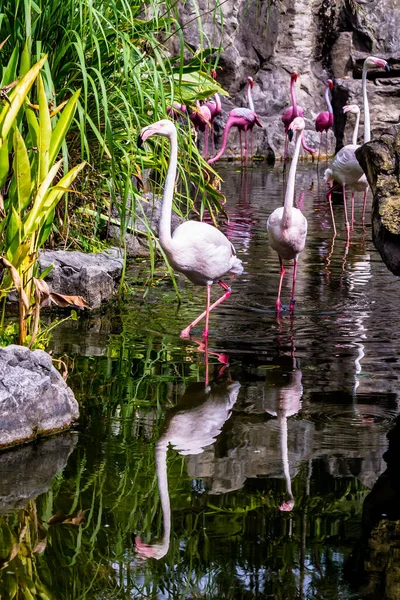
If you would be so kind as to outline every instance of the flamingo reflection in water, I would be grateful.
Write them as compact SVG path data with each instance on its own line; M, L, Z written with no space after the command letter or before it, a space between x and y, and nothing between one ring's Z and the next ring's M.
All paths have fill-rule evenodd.
M214 444L224 425L231 415L232 408L236 402L240 387L240 382L232 380L230 374L222 380L222 375L227 369L227 355L221 354L221 360L223 364L217 376L209 385L207 381L189 384L176 407L168 411L161 435L155 446L156 468L164 527L162 536L160 540L146 543L139 537L135 538L136 550L141 559L153 558L160 559L167 554L170 542L171 524L171 509L168 486L167 469L167 452L169 444L183 456L201 454L207 446ZM208 344L207 339L198 349L205 352L205 360L207 366L209 354L218 354L208 352Z
M303 394L302 377L302 372L294 355L294 349L293 338L291 338L292 349L289 370L283 364L281 369L267 372L263 393L263 402L265 410L271 415L277 418L279 426L280 440L280 448L283 471L286 483L286 493L285 498L279 507L279 511L290 511L293 509L295 502L292 490L289 462L288 445L288 429L287 418L300 412L301 406L301 399ZM285 359L288 357L281 357Z

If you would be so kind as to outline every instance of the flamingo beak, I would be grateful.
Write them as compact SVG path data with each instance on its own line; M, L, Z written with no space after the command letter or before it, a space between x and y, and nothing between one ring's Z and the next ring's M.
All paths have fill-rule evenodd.
M290 143L293 139L293 129L289 128L288 131L288 136Z
M144 143L153 133L153 131L149 128L145 127L147 128L142 129L142 130L139 135L137 140L137 144L138 148L142 148Z
M329 88L332 92L334 85L332 80L331 80L329 80L328 86L329 84Z
M386 68L384 69L388 72L390 72L390 68L388 63L386 63L384 68Z

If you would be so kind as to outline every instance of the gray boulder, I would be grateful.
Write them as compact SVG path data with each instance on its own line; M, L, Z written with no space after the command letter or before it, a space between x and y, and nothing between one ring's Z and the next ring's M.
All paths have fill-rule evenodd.
M374 243L388 269L396 275L400 275L400 186L398 172L400 157L400 125L387 131L378 138L360 147L356 152L356 156L365 172L373 194L372 221L372 235Z
M53 365L50 356L42 350L31 351L27 348L15 345L0 349L0 448L14 445L33 440L40 435L44 435L68 429L73 421L77 420L79 416L79 407L72 391L67 385Z
M116 248L111 248L103 252L86 254L76 251L46 250L41 252L39 258L39 267L41 272L53 264L53 268L45 279L52 291L65 295L82 296L92 308L98 308L103 302L113 297L118 289L123 267L123 260L120 250Z
M76 434L67 433L59 436L41 441L34 445L29 444L17 449L0 453L0 516L16 509L22 508L31 500L47 491L50 487L54 476L64 468L70 455L74 449L78 439Z

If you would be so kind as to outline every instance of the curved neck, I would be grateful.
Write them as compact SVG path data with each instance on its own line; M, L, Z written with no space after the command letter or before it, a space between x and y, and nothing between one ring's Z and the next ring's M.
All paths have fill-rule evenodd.
M367 69L364 64L362 75L362 90L364 110L364 143L369 142L371 138L370 121L370 117L368 100L367 95Z
M330 98L330 89L328 85L326 87L325 94L325 98L328 109L328 112L331 114L329 115L333 115L333 110Z
M248 103L250 110L254 112L254 103L252 97L251 86L250 82L248 82L247 93L247 97Z
M291 164L287 183L286 192L284 203L284 208L282 220L282 228L289 228L291 225L291 221L294 197L294 193L295 179L297 166L299 155L303 132L302 130L296 132L296 140L294 152Z
M177 142L177 135L175 131L169 136L170 142L170 159L165 183L159 228L159 240L162 248L166 251L170 249L172 240L171 235L171 218L173 197L177 166L177 151L178 147Z
M223 154L225 150L229 131L233 124L233 119L229 116L224 130L222 144L222 146L220 150L216 156L208 160L208 164L212 164L218 160Z
M359 111L356 115L356 120L354 128L352 141L353 145L357 145L358 134L360 117L360 113Z
M165 555L168 550L171 530L171 513L169 493L168 488L167 465L166 457L167 453L167 443L160 443L159 441L156 445L156 468L159 492L164 523L162 541L161 543L164 547L163 555Z
M297 117L298 116L297 111L297 106L295 92L295 88L294 90L295 83L294 79L291 79L290 90L292 105L292 114L293 118Z
M214 96L215 100L215 113L218 114L221 112L222 108L221 100L219 95L217 92Z

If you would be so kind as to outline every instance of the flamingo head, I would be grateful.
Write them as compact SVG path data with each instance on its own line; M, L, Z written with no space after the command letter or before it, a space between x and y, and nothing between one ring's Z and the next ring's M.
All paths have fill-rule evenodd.
M170 137L176 134L176 128L173 122L167 119L163 119L147 126L142 129L138 137L137 144L139 148L142 147L144 142L150 137L154 135L158 135L164 137Z
M212 69L211 72L211 74L214 80L218 79L217 78L217 73L215 69Z
M330 90L331 92L333 89L334 85L332 80L330 79L328 79L326 83Z
M252 77L250 75L247 79L250 86L252 89L254 86L254 81Z
M293 71L291 75L291 81L296 82L298 78L298 74L297 71Z
M358 105L354 104L350 104L352 105L347 105L343 107L343 113L345 114L347 113L358 114L360 113L360 109Z
M370 56L365 59L363 67L363 70L367 70L376 68L385 69L386 71L390 71L390 68L386 60L376 57Z

